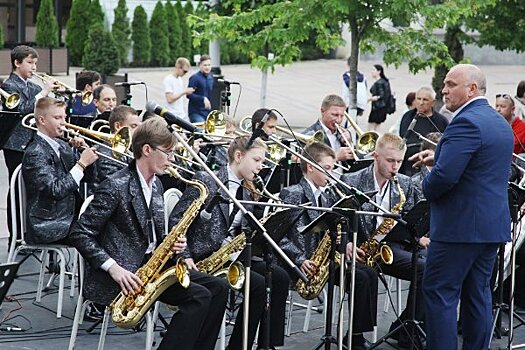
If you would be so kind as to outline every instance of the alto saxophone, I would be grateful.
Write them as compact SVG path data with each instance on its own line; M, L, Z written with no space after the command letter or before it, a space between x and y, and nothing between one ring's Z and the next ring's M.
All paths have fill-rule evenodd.
M315 273L308 276L308 283L303 282L301 279L298 280L295 288L297 292L303 299L310 300L316 298L321 292L328 280L329 270L329 255L331 248L331 239L329 233L329 229L324 233L323 237L309 260L313 262L317 268ZM340 253L336 251L335 256L335 261L337 265L340 265L341 259ZM341 234L341 224L337 224L337 228L338 238Z
M223 268L230 259L231 254L241 251L244 247L246 243L246 237L244 232L236 236L233 240L232 240L208 257L196 263L197 268L202 272L221 278L226 278L230 287L235 290L240 290L244 284L245 276L245 270L243 264L237 261L230 264L227 268Z
M146 264L142 266L137 270L136 274L141 280L143 284L140 291L126 295L121 292L113 301L110 306L112 313L112 320L118 326L124 328L134 328L140 321L150 307L167 288L177 282L186 288L189 286L190 280L187 263L181 258L178 259L176 265L162 272L164 266L173 255L174 253L172 249L179 237L184 237L189 227L199 212L208 195L208 189L202 182L195 180L187 180L180 176L174 168L168 168L167 170L170 176L177 178L189 185L195 186L199 191L199 196L190 206L185 212L179 222L171 229L169 233L162 242L154 251L151 257Z
M391 264L393 261L393 253L390 247L383 242L380 242L375 238L379 235L387 235L392 229L396 222L393 218L385 218L381 224L360 247L365 253L365 264L373 268L380 259L386 264ZM400 194L400 201L392 208L391 213L397 214L401 212L406 201L405 195L396 176L393 177L393 182L396 186Z

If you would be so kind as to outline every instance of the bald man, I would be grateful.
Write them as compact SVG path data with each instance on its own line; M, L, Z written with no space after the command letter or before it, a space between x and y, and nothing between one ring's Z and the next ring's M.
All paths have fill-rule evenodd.
M453 118L436 149L432 171L423 181L423 191L426 198L431 204L430 244L428 250L423 285L428 349L457 349L457 307L460 300L463 341L463 349L488 349L491 335L492 309L490 279L499 244L510 240L510 218L507 194L507 181L512 158L513 136L510 126L489 104L484 96L486 89L486 79L482 71L474 65L460 64L452 68L445 77L443 92L447 109L453 112Z

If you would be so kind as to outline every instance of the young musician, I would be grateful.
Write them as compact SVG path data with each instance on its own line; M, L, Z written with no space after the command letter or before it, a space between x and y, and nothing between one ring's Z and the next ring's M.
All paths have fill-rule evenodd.
M382 207L391 211L396 205L401 206L401 194L393 179L396 175L400 187L407 201L402 206L402 210L410 210L418 200L418 192L414 187L409 177L398 173L406 151L406 144L400 136L385 132L377 141L374 156L374 162L368 167L353 173L343 175L341 180L363 192L378 191L372 199ZM398 241L399 238L389 236L388 232L384 238L381 234L377 239L386 242L393 252L393 264L386 264L379 262L379 268L384 274L405 280L411 281L413 272L411 262L412 255L410 242ZM383 217L359 216L358 241L360 245L372 235L383 222ZM424 321L424 315L421 282L425 264L424 254L418 257L418 267L416 298L416 313L415 318L419 321ZM392 324L391 330L398 326L400 322L409 318L409 312L414 296L409 293L407 300L407 306L400 316L399 320ZM407 332L402 332L394 338L399 337L398 343L400 347L407 347L411 344ZM376 211L372 204L366 203L361 206L363 211ZM357 260L363 262L364 252L361 248L357 248ZM424 244L428 239L420 239L420 244Z
M213 77L211 73L211 58L207 55L201 55L199 63L199 71L189 78L188 88L193 89L192 93L187 96L189 100L188 107L188 113L190 121L194 123L204 122L211 109L211 99L214 83Z
M93 94L94 90L101 84L101 77L99 73L95 71L87 70L83 70L79 72L76 78L76 89L82 92L82 96L76 96L74 101L72 115L83 115L91 113L95 111L96 106L92 99L90 104L84 105L82 98L85 94Z
M163 187L156 176L163 173L171 166L176 139L168 129L165 121L159 117L154 117L141 124L134 134L133 143L134 161L126 168L114 174L98 188L93 200L85 212L73 227L70 240L87 261L83 295L88 299L100 304L109 305L121 290L126 295L139 291L143 284L134 272L141 266L147 263L152 253L164 237ZM191 282L188 288L184 288L178 283L173 284L162 293L159 300L168 304L178 306L178 310L173 316L159 347L162 350L175 348L185 350L201 349L210 350L214 348L223 317L227 296L227 285L223 280L194 271L190 275ZM180 236L172 248L177 255L186 248L186 237ZM171 259L166 265L174 265Z
M371 331L376 324L378 283L377 274L373 269L364 265L356 265L355 275L354 316L354 322L352 340L352 349L356 350L367 349L370 344L361 333ZM297 205L309 202L314 206L331 207L336 201L333 195L324 191L329 179L326 174L316 169L305 161L301 159L301 169L303 173L303 177L298 184L283 189L279 194L284 203ZM286 235L280 243L283 250L298 267L308 276L315 275L320 267L315 265L311 258L321 239L320 235L308 234L304 235L299 232L299 228L307 225L321 214L318 212L309 210L304 212L293 224L293 228ZM333 170L335 159L335 153L331 148L322 143L312 143L304 148L303 155L329 172ZM347 280L346 289L348 292L350 285L350 271L347 269Z
M197 217L190 227L187 234L188 240L187 260L190 267L196 268L195 263L209 256L230 240L234 236L242 232L250 232L246 226L240 211L232 204L222 202L211 208L206 207L214 196L222 193L210 175L201 171L194 176L194 180L202 181L208 188L210 195L204 207L211 213L211 218L207 220L201 216ZM229 164L225 167L221 167L216 173L217 177L228 187L230 193L240 199L254 199L253 178L262 168L266 147L262 141L256 139L251 146L247 147L248 137L240 137L233 140L228 150ZM285 270L275 265L272 272L272 284L270 322L270 348L284 344L284 328L285 306L290 280ZM265 327L265 323L260 323L263 313L265 302L265 285L264 278L265 264L260 258L252 257L250 300L249 331L248 347L251 348L259 324L259 337L258 344L262 344ZM194 188L188 187L170 216L170 225L174 225L180 218L185 209L195 200L197 193ZM241 306L238 312L234 328L230 339L228 348L234 350L242 349L243 310ZM253 209L247 205L248 210Z
M90 165L98 158L93 149L89 148L82 139L75 140L76 147L85 147L78 161L70 145L60 139L64 134L66 111L65 113L66 103L46 96L37 101L35 109L35 119L38 130L36 135L26 150L22 163L22 173L26 187L27 199L27 229L26 240L30 243L49 243L62 241L67 242L66 238L69 233L70 227L75 220L82 202L79 191L80 182L84 177L85 171L93 170Z

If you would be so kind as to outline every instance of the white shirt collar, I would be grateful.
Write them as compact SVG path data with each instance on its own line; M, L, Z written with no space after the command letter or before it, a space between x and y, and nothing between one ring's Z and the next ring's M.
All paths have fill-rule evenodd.
M304 177L307 183L309 184L312 191L317 202L321 193L324 191L325 187L316 187L308 178ZM314 202L313 204L315 204Z
M470 100L465 103L458 109L452 114L452 119L453 119L467 106L474 101L482 99L487 100L485 96L478 96Z
M324 131L326 135L334 135L335 137L336 133L334 133L329 129L325 126L321 119L319 119L320 125L322 126L323 130Z
M238 177L237 177L231 168L229 164L227 165L228 179L231 182L237 183L239 186L243 179Z
M57 156L60 156L60 144L54 139L46 135L39 131L37 131L37 135L43 138L53 149Z
M152 195L153 186L155 179L155 175L154 175L149 183L147 182L146 181L142 174L140 170L137 169L137 173L138 173L141 186L144 196L149 207Z

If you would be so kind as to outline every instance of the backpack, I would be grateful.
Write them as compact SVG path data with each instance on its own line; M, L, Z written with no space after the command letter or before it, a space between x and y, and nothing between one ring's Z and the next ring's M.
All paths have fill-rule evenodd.
M395 113L396 109L396 97L395 99L394 95L390 94L386 102L386 104L387 114L391 114Z

